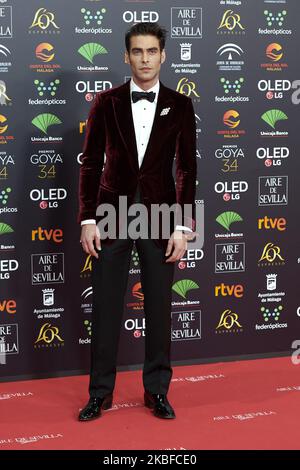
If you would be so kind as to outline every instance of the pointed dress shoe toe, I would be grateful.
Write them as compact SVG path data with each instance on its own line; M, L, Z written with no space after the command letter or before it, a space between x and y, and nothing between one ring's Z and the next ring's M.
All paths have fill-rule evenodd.
M81 421L89 421L97 418L101 416L101 409L106 410L112 407L112 402L113 398L112 394L109 394L102 398L96 397L91 397L88 403L85 408L82 409L79 414L78 420Z
M166 394L152 394L146 391L145 390L144 399L145 406L153 410L153 413L156 417L164 419L174 419L176 416L174 411L167 398Z

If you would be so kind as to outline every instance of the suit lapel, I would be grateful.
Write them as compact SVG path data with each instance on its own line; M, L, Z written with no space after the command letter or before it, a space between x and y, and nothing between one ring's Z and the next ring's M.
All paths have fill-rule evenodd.
M173 108L174 110L174 101L167 88L160 82L160 87L156 109L151 132L148 143L142 163L141 167L140 169L144 168L149 162L150 164L152 159L158 158L159 152L159 146L164 142L164 138L166 134L171 121L172 113ZM162 110L166 108L170 108L169 112L165 115L161 115Z
M114 106L115 118L123 141L127 149L130 161L131 164L135 172L139 171L137 147L134 126L131 106L130 91L130 81L129 81L119 88L118 95L113 98L114 102Z

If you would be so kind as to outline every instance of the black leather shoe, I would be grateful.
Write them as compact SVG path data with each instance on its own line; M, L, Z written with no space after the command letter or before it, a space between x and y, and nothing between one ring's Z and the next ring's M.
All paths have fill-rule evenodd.
M153 410L154 415L159 418L166 419L174 419L176 416L174 411L172 407L168 401L166 394L152 394L146 391L145 390L144 396L144 400L145 406Z
M85 408L82 409L79 414L78 420L81 421L89 421L97 418L101 416L101 409L106 410L112 407L113 394L109 394L102 398L96 397L91 397L88 403Z

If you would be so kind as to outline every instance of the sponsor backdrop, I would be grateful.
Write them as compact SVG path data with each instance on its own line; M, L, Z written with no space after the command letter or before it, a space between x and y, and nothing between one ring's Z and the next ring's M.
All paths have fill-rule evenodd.
M158 21L168 29L167 60L163 67L161 79L168 86L193 99L197 129L197 152L198 174L196 202L205 213L204 242L191 242L184 258L177 263L173 289L172 322L172 357L174 361L201 361L248 355L280 354L290 350L297 337L300 319L299 278L298 203L300 194L298 153L299 143L299 63L295 45L300 41L296 29L300 8L298 0L197 0L132 1L112 0L0 0L0 286L0 368L2 380L25 377L39 377L88 371L91 328L91 260L82 252L79 242L80 228L76 221L78 176L87 117L95 93L122 84L130 75L130 69L124 62L124 33L132 24L142 21ZM143 363L145 326L138 254L134 246L124 307L118 364L126 366Z

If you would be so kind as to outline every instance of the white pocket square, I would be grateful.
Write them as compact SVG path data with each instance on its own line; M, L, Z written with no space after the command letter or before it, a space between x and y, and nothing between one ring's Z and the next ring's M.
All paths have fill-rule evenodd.
M168 114L170 110L170 107L166 108L165 108L161 111L160 116L164 116Z

